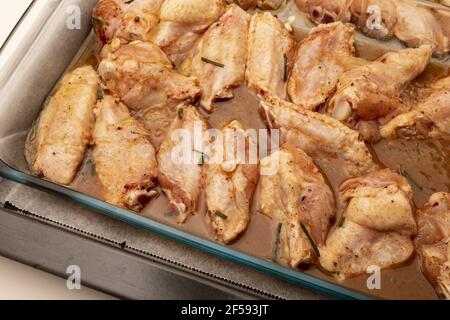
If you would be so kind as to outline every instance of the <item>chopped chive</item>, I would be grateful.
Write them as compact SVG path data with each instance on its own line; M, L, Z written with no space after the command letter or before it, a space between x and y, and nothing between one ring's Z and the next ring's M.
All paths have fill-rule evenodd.
M203 62L211 64L221 68L224 68L225 66L224 64L216 62L212 60L202 57L201 59Z
M101 89L97 90L97 100L100 101L104 99L104 93L102 89L100 88Z
M223 219L227 219L228 217L226 215L221 212L217 210L213 213Z
M178 116L180 120L184 118L184 110L185 109L181 108L179 109L178 110Z
M92 18L93 24L96 24L102 26L108 26L109 24L108 22L98 17L93 16Z
M287 71L288 59L286 54L285 52L283 56L284 62L284 77L283 79L285 83L287 80Z
M173 215L173 212L165 212L164 215L164 217L169 218L169 217L173 217L174 213Z
M95 176L96 174L96 167L95 163L92 163L91 168L91 176Z
M338 226L339 228L343 227L343 226L345 222L345 218L346 220L345 216L341 216L343 217L341 218L339 223Z
M318 257L320 257L320 253L318 248L314 241L310 235L308 231L303 223L301 223L301 227L308 240L309 241L311 246L313 250L317 256Z
M277 229L276 237L275 241L274 254L274 259L276 260L278 256L279 247L281 232L283 224L281 223L279 223Z
M423 190L423 186L420 185L409 173L400 166L398 170L398 172L408 180L410 184L415 186L417 188L421 190Z
M200 166L204 164L205 164L206 161L205 160L209 158L206 154L200 151L194 149L193 151L200 154L201 155L199 160L198 165L200 165Z

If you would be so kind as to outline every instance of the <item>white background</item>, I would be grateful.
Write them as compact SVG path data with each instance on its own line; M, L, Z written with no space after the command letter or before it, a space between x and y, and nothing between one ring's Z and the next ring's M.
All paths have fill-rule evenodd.
M66 280L54 276L10 260L0 256L0 299L107 299L111 297L84 287L80 290L68 290L66 287ZM0 46L2 45L24 12L32 1L30 0L0 0Z

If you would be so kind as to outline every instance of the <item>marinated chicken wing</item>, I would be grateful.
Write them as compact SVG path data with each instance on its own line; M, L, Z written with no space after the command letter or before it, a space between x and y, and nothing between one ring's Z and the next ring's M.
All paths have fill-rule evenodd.
M395 111L400 107L400 94L410 83L414 79L424 71L430 60L432 52L430 46L423 46L417 49L406 49L396 52L390 52L381 57L376 61L351 70L343 74L339 80L336 93L330 101L328 108L328 112L336 119L345 122L354 127L359 120L366 121L375 120Z
M206 170L206 203L208 210L209 219L216 234L217 239L227 244L234 240L242 233L246 230L251 218L251 202L258 180L258 163L251 163L250 158L250 154L251 150L257 150L256 142L249 137L238 121L233 121L222 130L223 139L219 139L215 141L212 156L216 157L214 163L209 164Z
M198 85L198 80L193 78L189 78L182 75L173 70L173 66L164 53L154 44L147 42L135 42L121 46L118 50L114 50L111 46L106 46L102 52L101 57L103 58L99 64L98 71L108 90L113 94L119 96L124 103L129 107L133 109L141 109L172 100L178 101L189 100L193 101L199 96L201 91Z
M167 134L161 146L157 156L159 173L158 178L161 185L170 202L170 207L178 216L179 223L184 223L190 214L194 214L197 208L204 175L204 164L206 163L208 155L204 153L205 139L209 139L206 133L207 125L194 107L181 104L178 108L178 116L173 121Z
M429 200L423 207L419 209L417 217L419 229L418 236L415 241L417 252L421 258L423 272L436 289L440 296L450 301L450 193L436 193L431 196Z
M343 73L356 65L364 62L354 56L355 50L354 44L355 38L354 28L350 25L344 24L340 22L326 25L321 25L312 30L308 37L299 44L295 59L295 63L288 84L288 92L290 97L293 102L309 110L314 110L323 104L326 100L335 90L339 78Z
M263 92L276 95L282 98L286 98L287 81L291 68L292 60L294 53L294 46L295 42L292 35L286 29L281 21L267 12L263 13L256 13L252 18L250 24L248 44L246 77L249 88L259 93Z
M385 169L370 174L366 176L352 179L347 181L340 186L341 199L349 203L338 225L328 238L325 245L320 248L320 265L339 279L343 279L366 273L370 266L376 266L382 269L396 266L408 260L414 251L412 236L416 234L417 228L412 207L412 190L406 179L389 169Z
M200 101L200 105L206 110L210 112L214 111L214 101L228 99L233 97L233 88L243 84L245 79L247 43L247 38L250 16L238 6L233 4L228 7L226 12L217 23L214 23L202 37L196 46L191 57L183 64L183 68L189 70L189 74L193 75L199 79L203 94Z
M332 1L326 0L295 0L296 4L300 11L307 13L310 16L311 20L318 24L335 22L338 21L345 22L349 22L351 17L350 7L353 0L336 0Z
M399 115L383 126L380 130L382 137L389 139L439 139L450 140L450 76L436 82L431 89L433 90L430 96L413 108L413 110Z
M289 146L285 146L262 160L261 167L266 168L279 167L274 175L262 175L260 181L259 200L260 204L259 211L280 224L279 235L279 246L277 255L291 267L295 268L302 264L308 264L314 262L317 257L316 248L325 242L334 214L334 195L310 157L300 150Z
M51 181L67 185L73 181L82 162L91 139L95 119L93 110L97 99L97 91L99 87L99 79L94 69L90 66L85 66L74 70L66 75L62 80L56 92L42 112L36 126L30 131L25 148L25 155L31 171L34 175L42 176Z
M136 40L149 41L151 30L158 24L159 18L159 12L164 0L100 0L93 11L93 21L94 29L100 41L104 44L111 43L113 39L118 39L123 43L130 42Z
M395 28L397 21L397 12L396 1L388 0L353 0L350 9L352 18L351 19L359 28L362 32L371 37L384 40L394 36Z
M158 45L167 54L171 61L177 64L183 61L202 33L213 23L218 20L225 10L225 5L223 0L166 0L161 8L160 21L159 25L154 29L151 35L151 41Z
M397 22L395 30L395 34L397 38L404 42L410 47L419 47L423 45L430 45L435 53L438 55L442 55L449 52L449 39L446 37L440 24L430 9L419 6L413 1L407 0L396 0L397 12Z
M318 165L324 168L334 164L342 165L343 170L339 173L343 178L356 177L378 170L378 166L373 160L370 152L364 142L360 140L357 132L344 125L340 122L332 118L322 114L304 109L300 107L275 97L267 97L261 104L261 111L269 127L273 129L280 129L283 140L304 151L315 160Z
M96 111L96 121L94 133L94 144L93 159L98 177L105 191L105 201L138 212L144 208L158 193L155 189L155 184L157 173L156 152L150 141L149 135L136 119L131 116L126 106L109 96L105 96L98 104Z

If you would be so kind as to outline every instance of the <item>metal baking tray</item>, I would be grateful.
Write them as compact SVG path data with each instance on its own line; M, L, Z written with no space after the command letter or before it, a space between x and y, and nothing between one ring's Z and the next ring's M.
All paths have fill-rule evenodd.
M90 13L97 0L35 0L15 31L15 37L10 38L0 53L0 123L0 175L4 178L64 197L110 217L178 241L209 253L258 270L269 273L307 288L339 298L350 299L370 299L371 297L361 293L310 275L284 267L272 262L255 257L217 243L188 233L124 209L119 208L84 194L30 175L23 154L26 133L37 117L48 95L75 57L80 54L79 50L91 33ZM81 29L70 30L67 26L67 19L74 13L75 7L81 10Z

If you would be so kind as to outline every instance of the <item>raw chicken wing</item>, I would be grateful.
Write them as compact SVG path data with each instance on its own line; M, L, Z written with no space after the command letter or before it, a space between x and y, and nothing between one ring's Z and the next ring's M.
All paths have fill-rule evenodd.
M426 276L436 289L440 296L450 301L450 193L436 193L431 196L429 200L423 207L418 210L417 215L419 229L418 236L415 241L417 253L419 254L422 264L422 270Z
M311 158L299 149L284 145L280 150L263 159L261 163L262 169L267 168L278 167L277 172L272 175L262 175L260 179L259 200L259 211L279 224L278 246L276 255L290 267L295 268L303 264L309 264L317 260L317 247L325 242L331 223L335 213L334 198L333 194L320 172L314 164Z
M413 212L412 197L412 190L406 179L389 169L385 169L370 174L366 176L352 179L345 182L340 188L340 195L348 204L342 218L327 240L325 245L320 248L321 256L319 262L322 267L339 279L365 274L370 266L376 266L382 269L396 266L408 260L414 252L412 237L416 234L417 228Z
M207 125L195 108L195 107L183 104L178 107L178 115L173 121L167 134L161 146L157 156L159 173L158 178L161 185L170 202L170 206L174 213L178 214L178 219L179 223L184 223L190 214L194 214L197 208L202 187L204 175L204 169L208 156L205 152L204 147L208 137L206 133Z
M200 80L200 86L203 90L203 94L200 101L200 105L206 110L210 112L214 111L214 101L219 100L229 99L233 97L233 88L234 88L244 83L245 78L247 43L247 38L250 16L238 6L233 4L228 7L226 12L217 23L214 23L202 37L196 46L192 57L188 58L183 65L183 69L190 69L189 75L193 75Z
M157 45L147 42L134 42L129 44L121 46L118 50L114 50L111 46L105 46L101 55L102 59L98 68L98 71L108 90L113 94L119 96L122 101L129 107L133 109L143 109L151 106L169 101L181 101L186 100L195 101L202 91L198 86L198 80L193 78L189 78L177 73L163 51Z
M185 59L187 55L203 32L213 23L217 21L225 11L225 2L222 0L166 0L161 8L160 21L159 25L154 29L151 35L151 41L158 45L167 54L171 61L177 64Z
M423 101L413 108L413 110L399 115L381 128L380 131L383 137L389 139L439 139L450 140L450 76L440 80L432 86L433 93Z
M30 131L25 148L25 155L30 168L33 174L44 177L49 180L58 183L67 185L72 183L83 160L88 147L91 141L93 128L95 119L93 110L97 99L97 91L99 87L99 79L94 69L90 65L76 69L67 74L62 80L56 92L42 112L36 126Z
M110 203L139 212L158 194L155 183L157 174L156 152L150 141L149 135L136 119L131 116L126 106L110 96L106 96L97 104L96 115L96 121L94 133L94 144L93 159L98 177L105 191L105 200Z
M286 29L282 22L267 12L263 13L256 13L252 18L250 25L248 44L246 77L249 88L258 93L269 93L283 98L287 98L287 82L289 75L293 58L295 41L292 36Z
M333 164L338 164L342 166L341 174L344 178L357 177L374 171L378 169L378 165L373 161L371 154L364 142L359 139L359 134L338 121L332 118L322 114L308 110L275 97L267 97L261 104L261 112L267 123L271 129L280 129L283 140L304 151L315 160L318 165L323 169Z
M344 72L357 65L363 62L355 57L355 46L354 48L355 35L354 28L350 25L338 22L331 24L321 25L312 30L308 37L299 44L292 73L289 80L288 87L288 92L290 97L293 102L309 110L314 110L323 104L326 100L335 90L339 78Z
M257 151L256 141L252 141L238 121L233 121L222 130L223 139L219 139L215 141L212 156L218 156L214 163L209 164L206 170L206 201L209 219L215 232L217 239L227 244L234 240L242 233L246 230L251 218L251 202L258 180L258 170L257 155L255 155L256 164L251 162L250 154L251 150Z
M159 23L159 11L164 0L100 0L93 11L93 23L94 29L100 41L104 44L111 43L114 39L118 39L123 43L139 40L145 41L149 40L151 30Z

